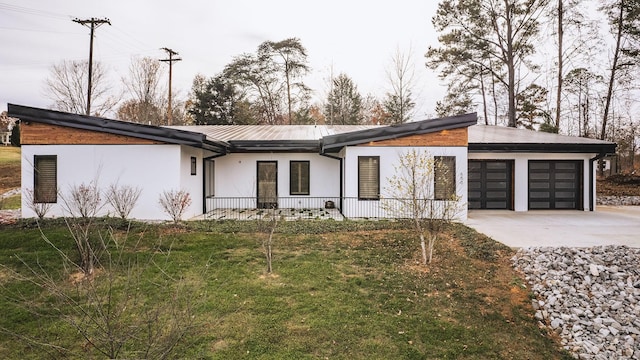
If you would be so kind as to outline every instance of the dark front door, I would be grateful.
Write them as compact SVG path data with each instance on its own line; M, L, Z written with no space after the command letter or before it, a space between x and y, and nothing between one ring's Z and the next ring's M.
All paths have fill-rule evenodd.
M273 161L257 161L257 208L278 208L277 195L277 162Z
M468 209L513 209L512 192L512 176L513 162L510 160L469 160L468 165Z
M582 209L581 181L582 161L529 161L529 209Z

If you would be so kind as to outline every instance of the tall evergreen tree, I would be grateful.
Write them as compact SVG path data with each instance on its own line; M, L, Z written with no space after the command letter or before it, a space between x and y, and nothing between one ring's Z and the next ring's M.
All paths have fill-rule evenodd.
M267 41L262 43L258 49L258 57L262 57L267 58L274 62L284 76L287 96L288 122L290 125L294 123L294 116L293 105L296 97L292 97L292 92L296 89L302 94L301 98L305 98L304 94L310 90L301 82L293 82L297 79L307 74L310 70L307 61L307 53L299 38L290 38L277 42Z
M430 48L426 55L431 68L440 69L442 78L454 77L470 79L478 86L483 76L488 73L494 82L501 84L507 92L508 107L507 112L508 126L516 127L516 97L522 75L531 64L529 60L535 49L534 43L539 31L539 19L549 0L504 0L500 1L484 0L443 0L438 6L437 12L432 21L436 30L441 34L438 39L442 46L438 48Z
M363 119L362 112L362 98L351 78L343 73L332 80L332 87L328 95L324 110L324 114L329 124L349 125L362 123Z
M245 106L242 98L233 85L223 74L220 74L208 79L201 75L196 76L193 83L192 90L192 100L187 112L193 117L194 125L225 125L253 123L252 119L247 119Z

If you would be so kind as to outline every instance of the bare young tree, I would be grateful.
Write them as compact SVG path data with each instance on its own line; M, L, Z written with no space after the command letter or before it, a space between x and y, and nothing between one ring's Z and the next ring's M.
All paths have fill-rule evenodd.
M456 181L455 162L453 167L445 161L445 157L435 157L424 151L413 149L400 155L398 163L395 167L395 175L388 179L385 200L382 204L386 210L397 218L411 219L412 229L420 241L422 263L426 265L432 262L434 247L440 234L450 222L456 218L460 211L460 197L456 192Z
M45 94L53 103L52 107L57 110L79 114L84 114L86 111L88 66L86 61L64 61L51 67L49 76L45 82ZM114 95L107 79L107 73L103 65L98 62L93 63L91 102L92 108L92 115L99 116L103 116L108 113L116 106L119 101L119 95Z
M183 190L170 190L168 191L163 191L159 198L159 202L164 211L169 215L174 222L176 224L180 222L185 211L190 206L192 201L190 195L187 191Z
M135 187L127 185L119 186L116 184L111 184L106 191L106 200L113 208L123 220L127 219L137 202L142 191L141 187Z
M93 224L98 213L102 208L104 204L100 195L100 191L96 179L88 184L83 183L71 186L68 192L60 195L62 202L62 207L65 214L65 222L73 238L80 259L78 265L85 276L91 276L94 272L97 263L99 262L101 255L105 249L105 245L101 238L97 237L93 232Z
M117 116L122 119L134 122L155 124L156 125L164 124L163 116L165 99L164 95L165 91L161 83L163 79L159 61L148 57L133 59L129 68L129 77L121 79L126 89L128 99L118 108Z
M273 240L274 234L278 224L279 217L276 213L276 209L271 208L267 210L267 213L259 220L259 224L258 226L261 232L264 232L267 236L263 237L262 246L265 253L267 267L267 273L271 274L273 270L272 263L272 250Z

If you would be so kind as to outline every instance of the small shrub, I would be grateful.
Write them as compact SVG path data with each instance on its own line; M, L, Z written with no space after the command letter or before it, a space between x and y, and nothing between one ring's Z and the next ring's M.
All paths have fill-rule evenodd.
M64 207L70 217L91 218L96 217L97 214L103 206L102 199L96 181L93 181L88 184L84 184L84 183L70 187L69 192L66 196L61 196Z
M33 189L25 189L23 193L25 197L25 202L27 207L33 211L37 215L39 219L43 219L50 210L54 203L39 203L35 202L35 194Z
M175 224L182 220L182 217L187 208L190 206L192 201L189 193L183 190L172 190L168 191L163 191L160 197L159 202L163 209L171 218Z
M118 186L116 183L109 186L106 192L106 200L113 208L123 220L128 218L131 212L135 206L138 200L142 190L140 187L134 187L126 185L122 186Z

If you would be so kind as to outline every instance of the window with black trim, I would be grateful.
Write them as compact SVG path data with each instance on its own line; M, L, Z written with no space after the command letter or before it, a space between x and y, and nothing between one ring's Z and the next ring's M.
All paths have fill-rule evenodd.
M57 203L57 155L34 155L34 188L33 201L36 203Z
M191 172L190 170L191 175L196 175L197 163L197 158L195 157L191 157Z
M310 161L290 161L290 195L310 195Z
M452 200L456 194L456 156L434 156L434 196L435 200Z
M358 198L361 200L379 200L380 196L380 181L379 172L380 161L379 156L358 156Z

